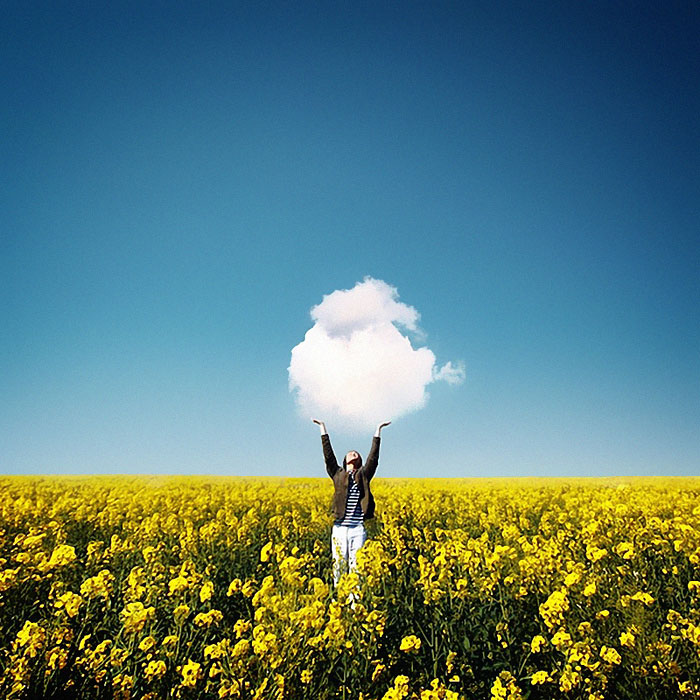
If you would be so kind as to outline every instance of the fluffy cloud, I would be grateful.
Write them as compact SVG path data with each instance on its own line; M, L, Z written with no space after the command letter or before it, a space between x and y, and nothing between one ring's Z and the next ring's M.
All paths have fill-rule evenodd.
M456 385L464 380L464 367L448 362L438 369L434 353L427 347L413 347L410 339L401 329L420 340L421 334L417 324L420 317L416 309L399 301L397 289L380 280L367 277L350 290L337 290L323 298L322 302L310 310L314 325L307 332L303 341L292 349L289 371L289 390L294 392L300 410L306 416L325 420L334 427L349 429L370 429L383 420L392 420L423 407L428 397L426 387L437 380Z

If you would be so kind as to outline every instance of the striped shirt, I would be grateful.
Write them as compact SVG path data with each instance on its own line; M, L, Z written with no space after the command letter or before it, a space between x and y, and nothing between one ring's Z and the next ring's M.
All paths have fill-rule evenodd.
M351 474L348 481L348 488L345 512L344 518L340 521L336 521L336 524L343 526L353 527L363 523L363 514L360 502L360 488Z

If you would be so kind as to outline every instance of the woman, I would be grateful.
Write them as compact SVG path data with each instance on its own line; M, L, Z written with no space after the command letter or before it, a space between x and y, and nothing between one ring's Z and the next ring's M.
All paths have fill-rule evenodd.
M370 488L370 483L378 464L381 430L390 424L389 420L378 425L366 463L363 465L361 455L354 450L347 453L343 461L342 469L337 463L324 422L312 418L314 423L320 426L324 458L327 471L334 483L332 546L334 563L333 568L333 576L336 586L343 571L353 571L356 566L356 555L366 540L364 521L374 517L374 500Z

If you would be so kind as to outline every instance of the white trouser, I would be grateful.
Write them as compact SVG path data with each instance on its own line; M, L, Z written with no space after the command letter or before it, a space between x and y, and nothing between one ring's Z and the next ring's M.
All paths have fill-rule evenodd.
M332 530L332 539L331 543L333 555L333 572L334 584L337 585L341 575L347 571L353 571L356 567L356 554L366 541L366 532L363 524L351 527L334 524Z

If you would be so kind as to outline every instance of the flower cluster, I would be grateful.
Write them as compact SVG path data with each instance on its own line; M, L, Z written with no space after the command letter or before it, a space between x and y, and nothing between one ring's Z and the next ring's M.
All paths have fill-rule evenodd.
M378 519L368 525L370 538L358 555L358 568L333 585L328 506L331 485L324 479L282 479L106 477L65 478L5 477L0 479L0 689L1 698L61 697L70 700L189 700L321 700L345 697L366 700L504 700L570 698L700 697L700 508L697 504L699 479L639 479L626 481L375 480Z

